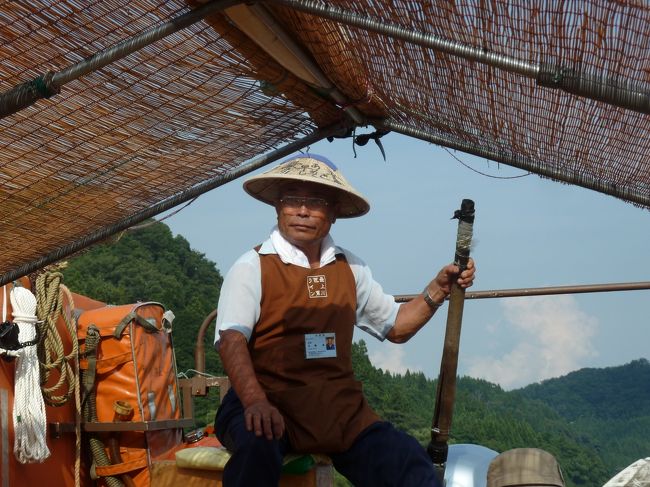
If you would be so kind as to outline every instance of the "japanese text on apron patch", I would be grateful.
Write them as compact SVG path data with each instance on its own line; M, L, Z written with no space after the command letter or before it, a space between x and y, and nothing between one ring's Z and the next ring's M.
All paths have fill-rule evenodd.
M307 276L307 285L309 294L309 298L322 298L327 297L327 292L326 279L325 275L320 275L316 276Z

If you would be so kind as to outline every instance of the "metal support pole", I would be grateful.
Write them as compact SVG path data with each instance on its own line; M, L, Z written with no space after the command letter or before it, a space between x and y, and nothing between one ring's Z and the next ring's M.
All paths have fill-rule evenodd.
M465 299L483 299L535 296L590 293L627 291L650 290L650 281L640 281L642 282L619 283L579 285L521 288L495 290L475 291L466 290ZM415 298L418 295L395 295L395 302L407 302Z
M61 87L67 83L125 57L169 35L188 27L209 15L223 10L241 2L238 0L215 0L162 24L150 28L138 35L97 53L82 61L57 72L48 72L43 75L0 94L0 118L14 113L31 105L41 98L48 98L60 92Z
M539 72L539 66L508 56L503 55L442 38L428 33L409 30L397 24L388 23L359 15L353 12L347 11L333 5L310 0L271 0L271 3L277 3L285 5L294 9L341 23L384 35L438 51L489 65L536 79Z
M463 141L442 136L400 123L389 120L371 122L377 129L393 131L429 142L502 163L557 180L562 181L623 199L650 208L650 187L643 189L620 186L616 183L565 170L559 166L552 166L540 163L529 158L513 154L506 154L487 147L479 147Z
M577 95L646 114L650 114L650 94L647 85L636 85L605 76L582 73L560 66L534 64L523 60L489 51L482 47L475 47L427 33L410 30L402 26L365 17L332 5L310 0L267 0L271 3L278 3L294 9L344 24L398 39L475 62L481 63L536 80L540 86L559 89Z
M200 326L195 345L194 352L194 369L200 373L205 373L205 345L204 343L207 330L210 325L216 318L218 313L218 309L215 309L209 313Z
M143 211L128 217L112 225L104 227L83 237L78 240L63 246L35 260L3 274L0 278L0 286L3 285L71 255L85 248L108 238L134 225L203 194L204 193L298 151L330 136L342 135L350 128L344 124L336 124L329 127L317 130L301 139L288 144L267 154L252 159L247 163L227 173L202 182L184 191L166 199L154 205Z

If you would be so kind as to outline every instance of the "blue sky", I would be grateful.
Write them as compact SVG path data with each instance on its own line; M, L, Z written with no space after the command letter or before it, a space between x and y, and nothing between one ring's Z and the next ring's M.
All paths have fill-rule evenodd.
M382 139L388 157L385 163L373 142L358 148L355 159L350 139L318 143L309 150L327 157L337 164L349 181L371 201L371 212L362 218L337 221L331 232L337 243L361 256L371 267L376 280L391 294L418 293L443 265L453 260L457 223L449 219L464 197L476 201L473 256L479 269L473 290L639 281L650 281L650 261L646 254L650 237L649 212L606 195L532 176L503 180L526 172L391 133ZM583 368L621 365L637 358L650 358L650 291L628 291L624 292L542 297L466 300L459 358L459 374L486 379L511 389ZM202 196L190 206L166 220L172 231L188 239L192 248L206 255L224 274L239 255L264 240L275 221L274 209L247 196L239 179ZM365 339L373 364L392 371L420 370L430 377L438 376L447 310L445 306L414 338L404 345L382 343L358 330L354 339ZM494 177L478 174L454 159L453 155L474 169Z

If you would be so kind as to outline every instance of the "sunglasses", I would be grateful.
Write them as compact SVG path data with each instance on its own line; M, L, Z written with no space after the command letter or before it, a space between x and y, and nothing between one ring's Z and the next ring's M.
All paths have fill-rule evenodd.
M286 196L285 196L279 199L280 204L286 207L294 209L305 207L309 210L323 210L327 208L330 204L326 199L315 197Z

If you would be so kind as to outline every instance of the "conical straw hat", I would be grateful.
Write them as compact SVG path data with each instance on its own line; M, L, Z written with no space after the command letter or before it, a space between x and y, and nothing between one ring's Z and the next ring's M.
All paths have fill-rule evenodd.
M258 200L271 205L275 205L280 196L280 192L283 185L288 182L294 181L315 183L336 191L339 207L338 218L349 218L361 216L368 212L370 207L365 197L352 187L333 163L324 157L313 154L304 154L297 157L292 158L264 173L253 177L244 182L243 186L246 192Z
M487 487L510 487L525 486L564 487L565 485L561 470L554 456L548 452L535 448L515 448L502 453L493 459L489 467L487 477Z

